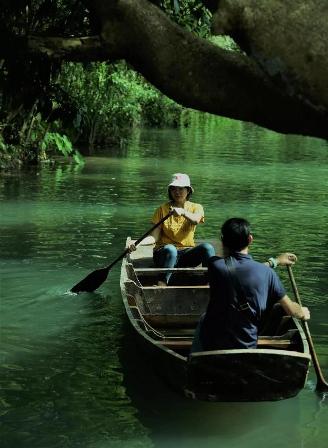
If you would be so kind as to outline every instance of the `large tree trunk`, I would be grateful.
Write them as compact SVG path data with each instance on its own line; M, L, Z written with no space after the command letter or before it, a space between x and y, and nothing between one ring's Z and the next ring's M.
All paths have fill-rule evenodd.
M213 33L218 34L227 34L233 37L239 45L274 81L281 89L285 89L291 95L300 97L303 101L309 103L318 110L327 111L328 105L328 0L295 0L291 1L281 0L260 1L252 0L218 0L218 9L213 18Z
M106 45L110 48L120 47L121 55L152 83L167 95L186 106L224 116L255 123L280 132L295 133L324 137L328 137L327 108L314 106L304 97L300 97L297 90L278 82L274 72L273 76L244 54L225 51L202 39L196 37L174 24L156 7L145 0L121 0L105 3L100 0L94 2L103 26L102 36ZM274 16L273 12L277 12L276 20L286 13L285 9L269 11L262 8L263 21L267 15ZM269 6L272 2L247 1L255 7L264 3ZM227 0L227 4L242 4L243 1ZM219 11L216 16L216 25L218 20ZM269 27L274 25L268 22Z
M246 52L226 51L192 34L176 25L157 7L147 0L94 0L92 4L101 26L100 35L84 39L56 39L31 37L28 44L31 51L44 54L51 58L75 60L111 60L124 59L164 93L185 106L244 121L249 121L279 132L300 134L328 138L328 97L325 79L328 63L326 24L328 20L328 8L326 0L315 0L286 2L282 0L263 1L249 0L221 0L214 18L214 27L217 32L230 33ZM305 16L311 14L310 20Z

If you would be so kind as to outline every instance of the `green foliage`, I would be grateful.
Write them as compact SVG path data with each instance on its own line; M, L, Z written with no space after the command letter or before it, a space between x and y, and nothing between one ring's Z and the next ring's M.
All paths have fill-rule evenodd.
M41 144L41 149L48 152L52 150L58 151L58 152L62 153L65 157L72 156L76 163L83 163L84 160L80 153L75 149L73 147L71 142L65 134L62 135L57 132L46 132L46 133Z
M31 33L46 33L49 35L63 34L63 29L67 35L85 35L90 29L89 13L83 1L69 0L6 0L1 0L0 16L2 29L7 31L11 34L24 35Z
M3 140L2 136L0 134L0 149L1 151L5 151L6 149L6 145Z
M226 35L221 35L223 36L211 36L209 39L212 43L226 50L237 52L241 52L241 49L231 37Z
M208 37L210 34L211 12L205 7L201 1L197 0L162 0L161 4L162 8L170 18L189 31L196 34L201 37Z
M92 63L85 65L78 63L66 63L63 67L57 82L59 86L65 93L67 99L70 103L70 108L75 110L75 115L69 133L71 138L81 143L86 142L91 153L97 145L112 144L120 144L132 128L140 124L148 126L177 126L182 108L150 85L138 74L127 67L125 63L114 64L98 63Z
M0 133L0 169L15 168L23 163L31 163L35 164L48 160L49 154L60 153L66 157L71 156L76 163L83 163L83 159L79 152L74 148L68 137L57 132L50 131L50 125L43 120L40 113L33 114L33 109L26 119L19 133L19 141L14 145L5 141Z
M121 146L133 127L141 125L154 127L179 126L183 108L154 88L137 73L127 67L125 63L114 64L98 63L92 63L84 65L80 63L64 63L59 75L52 86L52 93L47 96L47 116L39 106L41 100L36 100L28 112L24 112L21 121L15 121L11 124L7 122L5 126L7 138L1 140L4 147L8 148L12 143L21 149L13 153L24 162L33 163L48 159L49 155L59 153L65 156L73 157L75 162L81 163L82 158L78 151L71 146L87 147L89 153L93 153L98 146ZM185 119L184 126L188 124L185 113Z
M0 171L5 170L11 169L15 169L19 168L22 163L21 160L21 149L16 146L11 144L7 144L0 132Z
M78 63L62 63L45 58L28 55L23 52L8 51L0 62L0 158L9 156L28 163L37 163L48 158L49 154L59 153L74 158L76 162L81 162L81 157L71 144L88 147L91 153L97 146L121 145L132 128L139 125L150 126L176 126L180 124L183 108L172 101L150 85L138 74L122 63L117 64L95 63L84 64ZM99 26L86 6L88 2L72 0L1 0L0 17L3 39L11 49L10 40L30 34L73 36L90 35L99 32ZM196 0L158 0L162 8L171 18L195 33L205 37L208 33L210 13Z
M75 112L75 116L72 124L71 131L73 138L88 143L92 152L95 144L116 141L120 134L121 129L132 127L140 115L140 107L136 99L136 95L133 76L122 66L120 70L113 65L102 63L92 63L85 66L80 63L68 63L63 65L58 81L60 88L64 90Z
M143 126L150 127L175 127L179 125L181 115L183 108L172 100L150 85L145 83L144 85L143 94L140 100L142 111L141 118Z
M73 150L71 142L68 139L66 135L61 135L56 132L47 132L45 135L41 144L41 148L44 150L52 148L58 149L61 152L66 156L70 155Z
M55 131L51 131L51 124L44 121L40 112L33 114L33 110L30 117L30 121L27 120L20 133L21 141L21 145L24 149L27 159L30 158L35 159L35 161L47 160L47 153L58 152L67 157L77 155L77 151L73 148L71 143L67 136ZM56 128L59 124L53 123L52 127Z

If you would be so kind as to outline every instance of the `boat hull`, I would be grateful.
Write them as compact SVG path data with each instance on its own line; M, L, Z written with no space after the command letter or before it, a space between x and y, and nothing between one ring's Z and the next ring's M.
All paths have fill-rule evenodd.
M304 387L309 369L310 357L306 338L298 321L286 316L280 321L275 335L263 336L259 337L259 348L243 350L222 350L202 352L190 354L193 332L201 314L206 308L208 300L208 289L203 285L190 288L177 287L162 288L143 285L140 270L142 255L135 264L132 258L123 260L121 274L121 291L126 313L134 333L134 338L150 364L162 378L175 389L189 398L210 401L272 401L294 397Z
M271 401L285 399L297 395L304 386L307 377L309 362L309 356L300 353L277 350L256 349L252 350L237 350L206 352L192 355L188 364L188 375L186 393L192 398L214 401Z

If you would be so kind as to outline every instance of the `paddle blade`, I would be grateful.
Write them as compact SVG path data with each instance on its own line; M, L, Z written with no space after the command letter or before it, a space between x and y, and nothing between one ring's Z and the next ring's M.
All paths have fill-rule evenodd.
M91 273L81 281L74 286L73 287L70 291L74 293L87 292L92 292L96 290L107 278L109 270L108 266L107 268L103 268L96 270Z

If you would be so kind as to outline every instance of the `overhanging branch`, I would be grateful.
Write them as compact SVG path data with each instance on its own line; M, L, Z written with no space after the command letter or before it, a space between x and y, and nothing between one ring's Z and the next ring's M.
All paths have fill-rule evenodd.
M115 59L115 55L108 52L108 48L105 48L102 39L98 36L71 38L51 37L29 36L27 43L28 50L32 53L39 55L41 54L51 59L74 61L104 61L111 58Z
M328 138L328 122L327 115L313 107L305 101L276 86L273 79L254 61L244 54L225 51L203 39L198 38L175 24L158 8L145 0L118 0L108 13L102 0L95 0L95 5L101 9L103 28L103 39L110 49L118 45L124 58L129 62L154 85L167 95L185 106L235 119L252 122L279 132L309 135Z
M30 36L27 42L27 49L32 54L41 54L51 59L77 61L112 61L123 58L166 95L185 106L223 116L244 121L248 121L282 133L291 133L328 138L328 122L326 109L315 108L304 99L292 94L265 71L252 59L244 54L224 50L203 39L198 38L175 24L158 8L146 0L118 0L112 1L94 0L93 6L101 24L101 36L70 38ZM4 51L0 44L0 55Z

